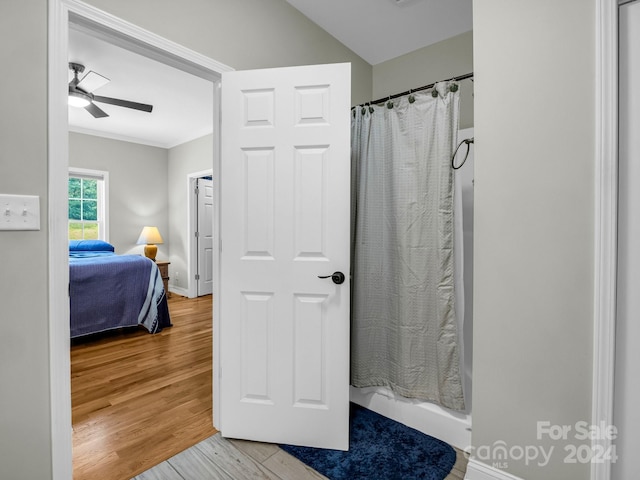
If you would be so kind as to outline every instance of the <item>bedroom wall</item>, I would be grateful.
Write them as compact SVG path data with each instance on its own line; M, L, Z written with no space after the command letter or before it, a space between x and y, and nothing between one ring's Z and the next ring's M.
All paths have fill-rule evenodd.
M578 448L589 441L576 438L575 424L580 421L591 423L594 259L595 83L595 2L543 0L530 1L484 0L474 3L475 137L474 364L474 401L472 442L475 448L495 449L496 442L505 442L508 451L514 447L555 448L548 464L542 467L537 459L528 463L509 456L502 465L507 472L529 480L585 480L591 475L589 462L571 462L569 444ZM537 421L572 427L563 441L537 431ZM487 458L487 451L475 451ZM491 457L483 461L492 466Z
M78 133L69 132L69 166L109 171L109 240L114 246L117 254L143 254L143 245L135 245L143 226L148 225L157 226L165 243L158 246L157 259L168 259L170 250L168 179L168 153L166 149Z
M187 288L187 272L189 231L187 213L188 194L187 183L187 176L192 173L211 170L213 154L213 135L211 134L172 148L168 152L168 168L169 186L168 190L169 202L169 227L171 247L170 256L170 284L181 291Z
M438 81L473 72L473 32L469 31L451 38L373 66L372 100L402 92ZM460 81L460 129L473 127L473 81L469 80Z

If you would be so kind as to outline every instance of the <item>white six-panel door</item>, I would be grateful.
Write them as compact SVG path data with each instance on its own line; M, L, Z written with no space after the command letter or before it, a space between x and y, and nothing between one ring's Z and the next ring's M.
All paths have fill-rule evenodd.
M221 216L220 220L221 258L220 315L220 411L217 423L226 437L338 449L348 449L349 382L350 156L350 64L337 64L223 73L222 82ZM317 277L343 271L347 280L339 285Z

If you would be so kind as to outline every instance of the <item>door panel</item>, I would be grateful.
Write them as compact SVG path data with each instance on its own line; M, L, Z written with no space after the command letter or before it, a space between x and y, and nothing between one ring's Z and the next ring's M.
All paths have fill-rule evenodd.
M349 376L350 139L350 65L336 64L224 73L222 81L221 238L221 331L220 428L224 436L271 442L339 449L348 449ZM348 279L340 285L319 277L336 271L344 272Z
M197 236L198 265L197 295L201 296L213 293L213 182L211 179L197 178L198 196L198 238Z

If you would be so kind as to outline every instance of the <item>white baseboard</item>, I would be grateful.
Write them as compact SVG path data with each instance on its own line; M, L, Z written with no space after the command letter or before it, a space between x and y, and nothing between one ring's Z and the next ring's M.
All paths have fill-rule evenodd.
M521 478L510 474L504 471L490 466L480 462L470 457L467 467L467 470L464 479L467 480L522 480Z
M179 295L183 296L188 297L188 293L187 289L175 286L170 284L169 287L169 292Z

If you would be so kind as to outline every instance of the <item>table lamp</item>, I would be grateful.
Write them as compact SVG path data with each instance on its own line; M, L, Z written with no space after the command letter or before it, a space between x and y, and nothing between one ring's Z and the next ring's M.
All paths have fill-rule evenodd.
M145 256L149 258L155 262L157 252L157 248L156 244L162 244L163 240L161 236L157 227L153 226L145 226L142 231L136 243L139 245L141 244L145 244L144 251Z

